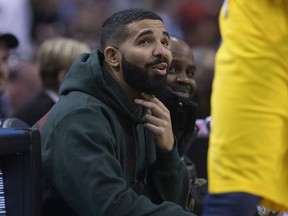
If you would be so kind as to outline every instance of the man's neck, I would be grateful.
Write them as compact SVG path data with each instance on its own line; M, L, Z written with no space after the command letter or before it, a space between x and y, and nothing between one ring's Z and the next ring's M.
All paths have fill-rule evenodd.
M113 77L123 90L128 98L130 102L131 106L134 109L132 110L137 110L139 106L134 103L134 99L138 98L142 98L140 93L137 91L136 91L127 84L124 79L123 74L121 71L115 71L110 68L106 63L104 63L104 67L107 72L111 74L112 78Z

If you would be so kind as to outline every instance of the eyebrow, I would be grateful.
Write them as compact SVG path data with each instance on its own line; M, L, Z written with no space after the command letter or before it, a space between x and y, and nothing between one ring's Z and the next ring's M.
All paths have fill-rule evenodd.
M168 32L167 31L163 31L163 35L166 35L170 40L170 36Z
M151 30L147 30L143 32L138 35L137 39L145 35L152 34L153 34L153 31ZM163 31L162 34L166 36L170 39L170 36L168 32L167 31Z

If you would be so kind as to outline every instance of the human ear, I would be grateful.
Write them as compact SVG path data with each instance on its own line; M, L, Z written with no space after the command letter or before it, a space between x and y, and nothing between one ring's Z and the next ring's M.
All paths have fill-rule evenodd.
M104 52L105 60L110 66L116 68L114 67L119 67L120 61L120 54L117 48L112 46L109 46L105 48Z

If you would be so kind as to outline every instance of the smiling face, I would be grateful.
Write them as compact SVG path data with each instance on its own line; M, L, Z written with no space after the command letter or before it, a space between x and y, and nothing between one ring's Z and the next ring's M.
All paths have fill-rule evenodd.
M179 96L187 98L191 98L194 94L196 90L196 83L194 77L196 70L193 53L189 45L185 42L172 36L170 43L170 48L172 55L172 62L169 68L167 79L168 86L170 86Z
M168 69L172 58L169 46L170 39L163 23L159 20L153 20L145 19L129 24L127 37L123 43L118 46L121 58L119 69L123 76L124 81L133 89L139 92L145 92L149 94L156 94L165 88Z

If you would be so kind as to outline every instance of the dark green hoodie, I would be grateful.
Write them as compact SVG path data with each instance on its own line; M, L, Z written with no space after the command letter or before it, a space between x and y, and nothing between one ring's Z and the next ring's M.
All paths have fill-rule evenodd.
M163 215L167 216L188 215L193 215L184 211L182 207L185 203L188 191L188 174L185 164L181 161L176 147L170 152L158 152L155 147L152 134L144 128L141 119L147 110L142 107L134 111L123 90L107 71L99 64L103 59L102 54L95 50L90 54L83 54L72 66L61 86L59 102L35 125L41 132L42 150L43 184L43 215L60 216L71 215L99 216L118 215Z

